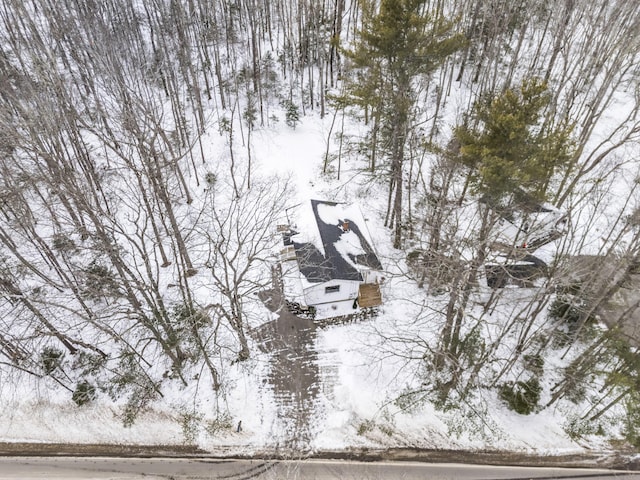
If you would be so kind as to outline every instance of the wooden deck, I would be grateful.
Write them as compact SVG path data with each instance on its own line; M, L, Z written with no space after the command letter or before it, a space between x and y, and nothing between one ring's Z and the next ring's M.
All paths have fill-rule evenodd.
M359 307L364 308L373 307L378 306L382 304L382 298L379 284L375 283L363 283L359 285L358 302Z

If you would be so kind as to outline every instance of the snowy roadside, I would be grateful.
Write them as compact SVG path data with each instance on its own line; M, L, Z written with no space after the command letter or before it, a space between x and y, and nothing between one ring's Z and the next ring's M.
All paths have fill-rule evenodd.
M219 447L212 451L206 451L194 446L176 445L122 445L46 443L0 443L0 456L128 457L143 458L159 457L182 458L260 459L323 459L376 462L381 461L476 464L545 467L576 468L603 468L621 470L640 471L640 460L637 455L610 451L555 454L541 454L488 450L386 449L366 449L326 450L304 453L287 451L282 449L263 449L251 452L244 452L234 447Z

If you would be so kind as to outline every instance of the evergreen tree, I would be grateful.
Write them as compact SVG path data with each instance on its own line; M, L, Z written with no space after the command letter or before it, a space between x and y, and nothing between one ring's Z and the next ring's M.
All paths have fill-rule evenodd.
M570 162L573 145L570 138L571 127L563 127L554 129L541 125L541 114L550 101L547 83L534 78L523 82L519 88L505 90L502 94L477 102L470 117L465 124L458 126L453 133L459 144L459 160L471 170L471 179L476 192L493 201L497 201L521 190L541 201L545 199L552 176ZM476 126L469 126L472 121Z
M426 13L427 0L382 0L376 14L372 2L363 6L364 21L354 49L347 53L356 72L348 83L344 100L346 104L359 106L364 109L366 122L371 114L374 121L373 131L382 133L381 144L386 145L389 162L389 210L391 214L388 224L395 227L394 247L398 248L401 242L403 187L403 165L405 154L405 146L411 126L411 113L417 97L413 83L418 77L428 75L435 71L446 57L461 47L464 41L462 36L453 33L454 24L443 19L442 15L432 16ZM374 152L377 140L375 133L372 139ZM375 162L372 158L372 171L376 168Z

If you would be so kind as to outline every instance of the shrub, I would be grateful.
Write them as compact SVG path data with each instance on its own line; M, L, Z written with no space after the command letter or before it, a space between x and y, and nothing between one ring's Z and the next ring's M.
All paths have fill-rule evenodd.
M215 418L207 421L204 428L205 428L206 433L212 437L216 436L219 432L225 430L229 430L233 428L232 416L228 413L219 413Z
M198 309L192 305L184 304L174 306L173 316L173 320L175 323L175 327L179 330L186 328L190 330L196 329L200 329L210 324L211 320L207 314L202 310Z
M96 354L83 351L79 351L76 355L72 367L75 370L82 376L87 376L96 375L106 365L107 357L99 354Z
M69 253L76 251L77 247L73 239L65 235L61 234L54 234L52 238L52 248L60 252Z
M285 118L286 124L294 130L300 119L300 115L298 106L293 103L291 100L286 101L284 106L285 108Z
M40 362L43 369L45 375L49 375L53 373L57 368L61 366L64 357L64 353L60 350L54 347L48 346L41 351L40 357Z
M540 376L544 373L544 359L539 352L535 354L527 354L523 356L523 360L525 368L535 375Z
M188 445L192 445L196 444L203 416L201 413L194 411L181 411L179 417L185 444Z
M571 340L577 336L581 339L589 338L593 334L596 321L593 315L587 315L588 307L587 302L578 295L566 294L557 296L549 307L549 317L559 322L560 328L556 331L554 336L555 344L560 347L567 345Z
M604 430L601 424L592 421L588 419L583 419L576 415L570 415L563 427L563 429L572 440L577 441L586 436L591 435L604 435Z
M211 187L212 187L217 183L218 179L216 174L212 172L207 172L205 175L205 182Z
M409 413L417 411L428 399L427 394L424 390L415 390L407 388L402 391L394 401L394 405L403 411Z
M563 382L565 391L563 396L565 398L573 403L577 404L585 400L587 393L587 386L592 383L589 372L591 368L595 368L595 365L591 365L589 369L582 367L579 361L575 360L565 368L563 373L564 375Z
M93 262L84 270L85 278L85 287L83 294L87 297L93 299L98 299L105 296L118 296L120 292L114 273L108 268Z
M623 432L626 440L632 445L637 448L640 448L640 396L636 391L627 396L625 403L624 432Z
M472 365L478 362L484 354L486 349L485 341L482 337L480 329L478 324L460 341L459 348L460 353L464 355L468 359L468 363Z
M578 325L582 317L582 312L580 308L580 303L570 296L563 295L555 298L549 308L549 316L555 319L564 321L567 325L572 326Z
M538 379L534 377L526 381L508 382L502 385L499 392L501 398L508 406L512 410L523 415L527 415L531 413L537 408L540 397L541 389Z
M79 406L87 404L95 399L96 395L95 387L85 380L83 380L77 384L76 388L73 393L72 396L73 401Z
M453 437L461 438L463 435L470 439L479 439L485 442L494 442L498 439L504 439L504 432L492 418L489 412L489 408L488 404L484 402L482 398L471 393L468 398L451 407L448 414L441 416L448 430L448 434Z
M149 382L142 385L133 387L122 412L121 417L124 427L130 427L134 424L140 413L141 413L148 409L150 403L158 397L159 385Z
M375 426L375 423L371 420L364 420L358 425L357 430L357 435L362 436L372 431Z
M121 352L121 357L117 366L114 370L115 374L110 380L106 390L110 396L114 401L122 398L126 398L126 403L121 414L121 418L125 427L130 427L135 421L137 417L142 411L146 410L151 402L156 399L160 392L160 382L153 380L139 364L136 356L132 351L126 351Z

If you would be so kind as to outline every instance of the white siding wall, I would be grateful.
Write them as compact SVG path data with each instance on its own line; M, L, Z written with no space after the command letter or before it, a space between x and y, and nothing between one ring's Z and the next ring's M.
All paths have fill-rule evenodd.
M329 303L335 303L347 301L352 301L356 299L358 295L359 282L355 281L339 280L333 280L327 282L311 286L304 290L305 301L308 306L314 306Z

